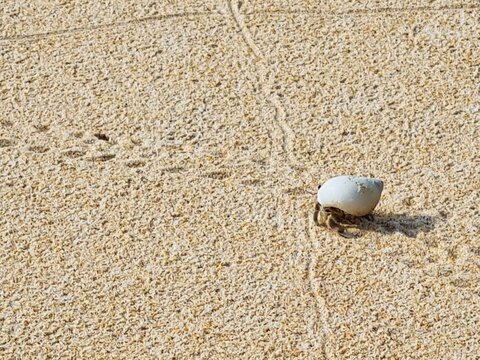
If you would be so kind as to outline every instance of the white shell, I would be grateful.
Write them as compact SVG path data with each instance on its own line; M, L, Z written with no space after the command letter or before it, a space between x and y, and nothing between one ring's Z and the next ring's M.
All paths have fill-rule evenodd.
M356 216L363 216L372 212L378 203L383 189L383 182L377 179L355 176L339 176L327 180L319 189L317 195L317 199L322 207L332 207L337 208L348 214Z

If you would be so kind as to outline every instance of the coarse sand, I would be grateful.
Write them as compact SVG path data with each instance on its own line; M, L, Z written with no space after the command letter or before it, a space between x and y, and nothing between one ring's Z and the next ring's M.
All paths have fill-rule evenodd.
M1 0L0 23L0 359L479 359L480 336L480 2L435 0L313 1L268 0L264 1L44 0ZM383 180L386 186L373 221L358 221L362 236L348 240L313 224L316 186L333 176L343 174L374 176Z

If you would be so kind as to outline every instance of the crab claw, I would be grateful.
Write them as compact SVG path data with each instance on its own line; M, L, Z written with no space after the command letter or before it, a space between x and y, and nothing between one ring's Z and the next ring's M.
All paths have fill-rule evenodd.
M339 229L337 232L339 235L345 238L355 238L360 237L360 234L356 233L354 233L350 232L345 229L341 228L343 229Z

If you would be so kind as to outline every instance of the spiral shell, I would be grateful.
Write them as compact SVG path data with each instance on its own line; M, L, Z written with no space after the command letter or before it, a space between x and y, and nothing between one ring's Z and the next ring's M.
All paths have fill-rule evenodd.
M348 214L356 216L363 216L372 212L378 203L383 189L383 182L378 179L355 176L339 176L327 180L319 189L317 195L317 199L322 207L331 207L339 209Z

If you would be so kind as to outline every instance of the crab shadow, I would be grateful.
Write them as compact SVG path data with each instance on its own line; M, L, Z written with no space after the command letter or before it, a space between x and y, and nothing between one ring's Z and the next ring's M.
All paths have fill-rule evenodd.
M416 215L394 214L383 214L373 214L373 219L365 218L360 218L355 221L355 226L359 229L367 231L374 231L383 234L401 233L407 237L414 238L421 232L426 233L432 231L435 227L436 217L428 215Z

